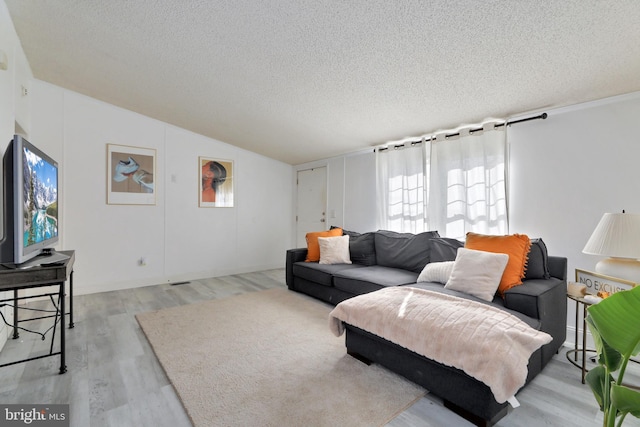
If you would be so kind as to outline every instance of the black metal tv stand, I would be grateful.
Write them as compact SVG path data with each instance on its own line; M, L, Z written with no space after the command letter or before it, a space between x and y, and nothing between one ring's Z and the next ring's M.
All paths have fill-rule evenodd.
M8 326L13 327L13 339L19 338L19 329L28 330L19 326L20 323L41 319L54 318L54 324L50 329L52 333L50 351L46 354L3 364L0 367L12 365L42 358L60 355L60 375L67 371L65 360L66 351L65 332L65 282L69 279L69 329L73 328L73 266L75 259L75 251L62 251L47 255L40 255L24 264L8 266L0 264L0 292L13 291L13 298L0 300L0 304L10 302L13 307L13 324ZM50 297L54 307L53 314L39 317L20 320L18 313L18 301L37 297ZM41 294L19 297L20 290L49 286L58 286L58 291ZM57 324L61 325L59 335L60 351L53 352ZM55 261L49 257L59 256L60 259ZM44 338L48 330L43 333L36 332ZM57 302L54 300L57 295Z

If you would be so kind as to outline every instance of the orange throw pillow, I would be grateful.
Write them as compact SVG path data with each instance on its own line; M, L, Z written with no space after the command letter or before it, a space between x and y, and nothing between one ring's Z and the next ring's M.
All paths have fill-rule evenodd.
M498 293L503 296L505 291L515 286L521 285L524 277L531 243L529 237L523 234L516 234L504 236L499 236L483 235L470 232L466 234L465 248L496 253L503 253L509 255L509 260L501 279L498 289Z
M328 231L316 232L311 232L306 234L307 248L307 254L305 262L314 262L320 260L320 250L318 241L318 237L335 237L342 236L343 232L342 228L334 228Z

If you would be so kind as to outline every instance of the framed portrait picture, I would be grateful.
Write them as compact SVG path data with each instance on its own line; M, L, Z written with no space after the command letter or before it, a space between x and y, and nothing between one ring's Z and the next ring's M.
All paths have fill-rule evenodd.
M111 144L107 144L107 204L156 205L156 191L154 179L156 172L156 150L154 149Z
M233 161L227 160L210 158L201 156L198 161L199 183L199 207L234 207L234 187L233 178L234 166Z

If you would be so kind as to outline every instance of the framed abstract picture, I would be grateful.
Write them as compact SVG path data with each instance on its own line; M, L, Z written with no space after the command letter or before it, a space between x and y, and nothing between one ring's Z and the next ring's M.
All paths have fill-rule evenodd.
M156 150L147 148L111 144L107 144L107 204L156 205L156 191L154 179L156 172Z
M201 156L198 161L199 183L199 207L234 207L234 186L233 179L234 165L232 160L226 160L203 157Z

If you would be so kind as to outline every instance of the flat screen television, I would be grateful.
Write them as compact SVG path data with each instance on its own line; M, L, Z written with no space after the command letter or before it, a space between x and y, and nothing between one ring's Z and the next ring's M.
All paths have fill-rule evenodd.
M3 188L4 192L3 225L4 236L0 242L0 262L7 264L22 264L41 254L51 254L50 249L58 242L60 230L58 218L58 163L23 137L16 135L8 146L3 158Z

